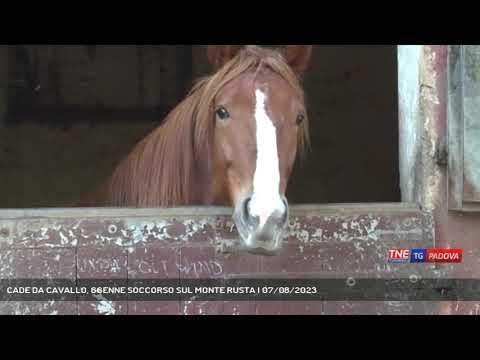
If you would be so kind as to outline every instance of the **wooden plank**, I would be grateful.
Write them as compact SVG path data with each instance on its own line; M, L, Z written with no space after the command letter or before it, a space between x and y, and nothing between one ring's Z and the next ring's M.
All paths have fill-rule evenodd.
M231 215L233 209L226 207L177 207L175 208L65 208L23 209L0 209L0 219L43 218L87 218L108 217L112 218L119 217L152 217L175 216L197 217L200 216ZM312 205L297 205L291 206L291 212L293 215L308 214L334 215L343 214L347 215L367 212L377 214L392 214L414 212L420 209L415 203L407 203L372 203L364 204L360 203L350 204L346 203L338 204Z
M478 150L480 146L480 82L477 75L480 70L480 46L458 46L449 46L448 96L448 209L469 212L474 211L480 211L480 154Z
M464 142L463 146L464 150L464 182L463 186L464 194L464 201L469 202L480 203L480 106L480 80L479 76L480 70L480 46L470 45L462 46L464 54L463 78L463 92L464 110L463 115L464 119L463 136Z
M260 257L243 253L231 217L231 208L133 209L66 209L6 210L0 211L0 278L11 278L20 273L31 278L48 276L54 278L66 276L70 278L125 279L172 278L182 279L273 278L299 278L378 277L383 278L416 276L425 278L439 273L432 265L404 264L400 266L388 264L386 260L387 251L392 248L426 248L435 246L433 215L410 204L353 204L320 206L293 206L287 237L281 253L275 257ZM379 306L365 307L349 302L339 307L332 303L315 302L311 303L223 302L170 301L166 302L79 302L73 309L71 304L62 313L139 314L263 314L270 313L299 314L344 313L345 307L354 311L378 312ZM395 307L395 313L420 312L419 308L407 304ZM13 306L0 306L6 313L28 311L18 303ZM39 306L38 313L55 312L56 308ZM430 312L435 312L436 303L421 304ZM35 307L27 307L30 313L35 313Z
M421 166L422 134L422 124L420 120L420 114L419 110L420 102L419 72L422 53L422 47L418 45L410 45L406 46L398 46L398 77L399 99L399 162L400 182L402 201L407 202L413 202L417 201L422 197L418 194L421 187L421 180L418 173Z
M448 102L447 106L448 128L448 205L450 209L461 209L463 204L463 198L462 194L463 190L463 133L462 110L463 104L462 99L463 93L461 75L462 71L461 52L461 46L455 45L449 47L448 64Z

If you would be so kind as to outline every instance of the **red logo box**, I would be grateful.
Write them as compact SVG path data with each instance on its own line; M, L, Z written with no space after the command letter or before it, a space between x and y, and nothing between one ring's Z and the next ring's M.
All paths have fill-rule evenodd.
M432 263L461 263L463 255L463 249L427 249L427 262Z

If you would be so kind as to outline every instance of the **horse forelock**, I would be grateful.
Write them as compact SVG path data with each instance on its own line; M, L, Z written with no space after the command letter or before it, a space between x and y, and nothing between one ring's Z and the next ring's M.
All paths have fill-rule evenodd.
M208 126L212 123L215 99L219 92L229 83L247 72L252 71L260 72L262 69L267 68L286 80L300 100L305 108L305 95L301 85L299 79L287 63L281 52L278 51L250 45L241 50L233 59L228 62L215 74L207 78L201 79L193 91L204 91L200 98L198 118L194 119L199 123L198 128L198 139L204 139L207 129L214 130ZM305 114L305 121L303 122L299 132L299 145L301 153L305 151L309 144L309 125L308 114Z

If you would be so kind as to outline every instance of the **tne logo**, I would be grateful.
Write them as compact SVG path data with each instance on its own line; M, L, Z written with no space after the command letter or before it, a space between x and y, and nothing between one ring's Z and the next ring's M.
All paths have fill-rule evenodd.
M391 249L393 250L388 250L388 262L393 263L405 263L409 262L410 258L410 250L408 249Z

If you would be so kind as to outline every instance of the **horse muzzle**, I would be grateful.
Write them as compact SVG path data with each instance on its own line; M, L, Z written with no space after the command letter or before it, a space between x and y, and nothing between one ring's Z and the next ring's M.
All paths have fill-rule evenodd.
M268 256L272 256L277 254L281 247L289 217L289 208L287 199L283 196L279 196L284 206L283 209L274 209L263 221L257 216L252 214L250 210L250 203L253 197L249 196L242 201L237 206L234 213L233 218L245 249L250 253L258 255Z

